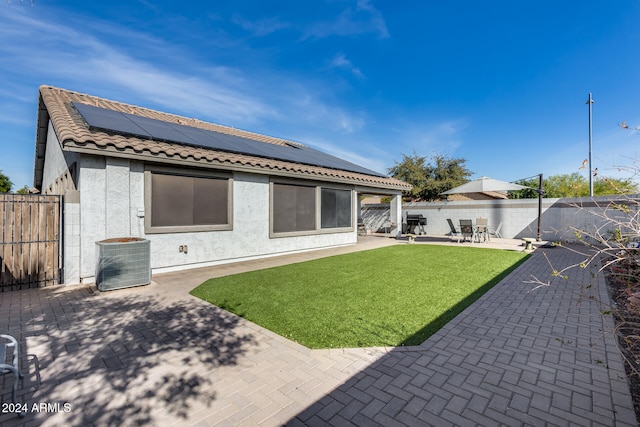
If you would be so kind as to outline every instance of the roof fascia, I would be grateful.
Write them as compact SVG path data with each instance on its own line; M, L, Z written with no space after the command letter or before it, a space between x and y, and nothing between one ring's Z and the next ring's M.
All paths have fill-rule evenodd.
M42 184L47 140L50 117L41 93L39 92L38 110L36 126L36 134L34 156L34 171L33 186L39 190L42 190Z

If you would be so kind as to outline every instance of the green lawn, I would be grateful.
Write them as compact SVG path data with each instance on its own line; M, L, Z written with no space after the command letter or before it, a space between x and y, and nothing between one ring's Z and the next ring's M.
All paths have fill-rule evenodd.
M420 344L494 285L527 257L523 253L483 248L428 245L397 245L388 247L342 255L208 280L190 293L310 348L326 348L413 345Z

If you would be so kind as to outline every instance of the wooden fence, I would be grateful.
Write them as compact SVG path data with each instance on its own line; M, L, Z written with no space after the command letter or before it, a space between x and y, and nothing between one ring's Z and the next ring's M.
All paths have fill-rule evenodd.
M61 262L60 245L61 196L40 195L0 194L0 292L22 289L55 285L59 283Z

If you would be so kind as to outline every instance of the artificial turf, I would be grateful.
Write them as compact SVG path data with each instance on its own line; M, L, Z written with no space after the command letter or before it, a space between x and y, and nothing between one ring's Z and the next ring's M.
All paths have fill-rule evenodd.
M493 286L528 256L523 253L493 249L429 245L396 245L392 246L330 257L208 280L190 293L310 348L326 348L417 345L421 343Z

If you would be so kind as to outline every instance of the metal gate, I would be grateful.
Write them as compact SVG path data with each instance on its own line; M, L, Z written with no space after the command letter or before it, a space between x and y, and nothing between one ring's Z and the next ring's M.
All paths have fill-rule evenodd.
M38 195L0 194L0 292L55 285L59 284L61 262L60 239L61 195Z

